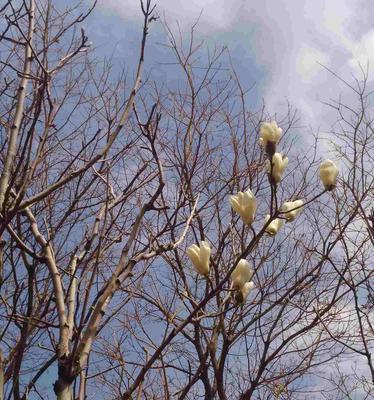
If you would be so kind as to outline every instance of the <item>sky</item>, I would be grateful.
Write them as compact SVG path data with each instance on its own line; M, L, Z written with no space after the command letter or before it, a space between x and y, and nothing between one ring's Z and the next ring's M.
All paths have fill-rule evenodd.
M332 76L323 65L352 83L352 76L360 77L359 63L365 67L368 63L374 63L374 0L157 0L157 11L161 18L166 20L174 30L178 27L187 35L192 25L199 20L196 30L197 39L204 40L208 47L228 45L232 56L233 63L246 87L257 84L251 93L254 104L264 101L273 113L283 110L287 100L301 112L305 135L311 127L314 132L327 130L336 118L322 102L337 98L341 94L346 97L352 95L340 81ZM98 0L97 8L87 21L86 32L96 51L96 57L112 57L116 64L134 65L138 56L142 19L138 0ZM170 78L159 63L164 60L165 49L161 44L167 40L161 26L152 25L147 48L147 70L151 69L164 81ZM48 384L54 377L56 372L53 366L46 374ZM88 6L93 0L84 0ZM349 370L352 365L344 365Z
M273 114L284 110L287 100L300 111L302 127L299 134L306 135L311 131L323 133L328 131L337 118L336 113L324 103L340 97L349 104L353 93L327 69L339 75L349 83L354 85L354 77L361 79L360 64L365 70L369 65L369 83L371 67L374 57L374 1L364 0L157 0L157 9L161 19L165 19L174 31L178 28L187 36L192 25L199 20L196 30L196 38L205 41L207 46L228 46L236 69L244 86L250 87L255 83L253 104L258 104L263 100ZM137 59L142 20L138 0L98 0L98 6L87 25L87 34L100 55L112 56L115 61L129 65ZM162 29L155 25L151 28L147 50L147 68L157 74L164 83L171 77L160 64L165 58L165 49L161 44L167 41ZM349 369L353 366L351 361L347 364L341 363L342 368Z
M324 68L325 66L353 84L353 76L361 78L359 63L366 68L374 56L374 23L371 17L374 13L374 1L361 0L205 0L157 0L157 9L160 16L168 22L174 30L179 25L181 30L187 34L192 24L200 19L196 29L198 39L204 40L208 45L228 45L241 80L249 87L256 84L253 94L257 102L264 99L269 109L274 113L283 111L287 100L301 112L303 125L316 130L328 130L333 121L332 109L323 104L342 95L348 97L352 95L343 84ZM105 44L103 51L113 51L115 44L118 57L132 57L140 34L141 15L138 0L99 0L95 16L96 24L91 36L99 47ZM157 26L151 34L148 50L148 56L156 70L158 61L163 57L161 42L166 40Z

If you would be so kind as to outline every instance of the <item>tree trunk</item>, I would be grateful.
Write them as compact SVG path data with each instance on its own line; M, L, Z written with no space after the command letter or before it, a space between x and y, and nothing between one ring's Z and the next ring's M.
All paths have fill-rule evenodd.
M58 378L54 385L54 391L56 395L57 400L73 400L72 384L73 384L75 377L70 368L70 359L65 356L60 358L58 364Z
M72 383L70 382L65 381L60 378L55 382L54 386L54 390L56 395L56 399L59 400L73 400L72 389Z

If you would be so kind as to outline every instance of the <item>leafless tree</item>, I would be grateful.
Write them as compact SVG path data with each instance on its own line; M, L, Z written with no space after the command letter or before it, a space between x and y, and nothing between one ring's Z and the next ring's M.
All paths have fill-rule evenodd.
M373 128L366 86L368 74L348 87L359 102L332 104L340 118L333 130L333 157L342 163L336 190L325 190L318 179L318 140L298 136L298 115L290 105L285 115L275 116L284 133L277 148L291 160L280 183L274 181L265 168L269 154L258 143L261 122L273 119L262 106L254 112L248 104L251 93L239 79L226 48L205 49L195 38L195 25L187 36L164 25L178 85L164 86L143 72L148 32L159 19L151 0L139 2L143 20L137 65L133 67L133 78L124 72L115 77L109 61L96 61L81 22L88 21L95 5L88 9L82 4L64 9L52 0L7 2L2 7L0 128L1 134L0 220L1 337L0 352L0 399L54 398L65 400L92 398L124 399L250 399L347 398L355 391L368 398L373 394L373 292L371 286L374 237L372 151ZM251 187L258 205L255 221L247 226L230 207L228 197ZM244 303L229 278L240 259L247 259L254 271L255 288ZM187 247L205 240L212 247L209 276L197 275L186 254ZM277 218L285 220L282 203L299 198L305 202L301 214L274 236L267 235L269 224ZM364 372L343 370L344 362L352 358L365 366ZM52 370L56 378L47 378Z

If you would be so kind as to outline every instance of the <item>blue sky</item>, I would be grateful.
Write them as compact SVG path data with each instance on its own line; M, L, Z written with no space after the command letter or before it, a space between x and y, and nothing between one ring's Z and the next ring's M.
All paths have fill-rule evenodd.
M352 75L359 76L358 61L365 66L374 58L374 24L370 16L374 14L374 2L365 0L224 0L157 0L157 9L160 16L175 30L178 24L186 36L192 24L201 16L196 30L198 38L204 40L207 46L227 45L231 52L234 64L245 86L250 87L255 82L257 87L250 93L254 104L263 98L272 112L281 112L287 98L303 115L303 124L318 129L327 129L333 121L331 111L321 103L346 92L344 86L323 68L321 63L351 82ZM130 65L138 51L137 45L140 35L141 14L139 8L139 0L99 0L97 8L87 24L87 32L95 47L99 48L99 53L108 55L114 52L116 61ZM167 74L163 73L159 63L165 57L165 51L159 43L165 43L165 35L161 27L153 25L148 44L148 66L164 80Z
M374 61L374 1L364 0L187 0L159 0L157 8L159 15L175 30L178 22L181 30L187 36L191 26L200 17L196 30L198 39L203 39L207 46L228 45L234 64L244 85L249 87L256 83L256 87L251 93L253 104L259 104L263 99L272 112L283 112L286 98L301 112L303 129L299 131L303 136L310 132L326 132L337 118L336 114L321 102L341 97L349 102L352 95L342 83L323 68L321 63L351 83L354 76L360 77L359 63L364 66ZM138 0L99 0L97 9L87 22L87 34L98 51L97 56L113 56L115 62L132 70L137 57L142 20ZM160 43L165 43L166 37L160 25L152 25L147 50L147 68L166 83L172 76L170 69L159 64L169 57ZM349 373L353 365L351 361L340 363L341 368Z
M345 88L318 63L323 64L350 81L352 74L358 74L358 61L364 65L374 59L374 1L362 0L157 0L157 11L175 31L178 20L181 31L187 36L192 24L200 17L196 30L198 40L204 40L208 47L228 45L234 64L246 88L256 83L255 89L250 94L253 104L259 104L263 99L272 112L283 111L286 98L301 111L306 133L310 125L314 131L327 129L336 117L320 102L339 97L339 93L349 96ZM124 64L133 73L138 56L142 19L138 0L98 0L98 6L86 22L86 32L95 50L95 58L112 57L114 64L118 69ZM165 83L174 77L170 68L159 63L172 58L160 43L165 43L166 37L161 25L157 23L151 27L147 49L146 68ZM49 384L57 372L54 365L45 375L44 382ZM86 5L92 0L85 0Z

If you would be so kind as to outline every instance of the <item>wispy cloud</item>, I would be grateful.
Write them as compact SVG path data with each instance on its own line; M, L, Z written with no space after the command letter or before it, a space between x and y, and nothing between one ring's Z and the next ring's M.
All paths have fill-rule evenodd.
M240 9L241 1L230 1L230 5L227 0L159 0L152 3L156 5L156 10L159 16L166 19L172 25L177 22L182 30L189 30L191 26L198 20L200 21L199 30L202 33L206 33L219 31L227 29L235 22ZM119 0L106 0L105 2L99 3L99 7L103 9L110 9L115 11L125 19L139 18L140 14L140 0L129 0L125 1Z
M194 22L200 17L197 31L199 35L229 46L241 49L242 60L238 60L243 81L249 80L248 87L255 81L261 89L257 94L260 100L264 98L269 110L273 112L281 111L284 107L286 99L302 113L304 125L310 126L315 130L328 131L337 115L322 102L337 98L341 94L348 96L347 88L327 71L324 66L341 75L348 80L360 74L359 62L365 67L368 61L374 59L374 25L370 16L374 14L374 3L362 0L276 0L266 0L251 2L240 0L158 0L157 5L158 12L174 29L177 20L182 32L189 29ZM108 0L99 4L102 10L110 10L126 20L141 20L138 0ZM242 61L250 59L246 68Z

